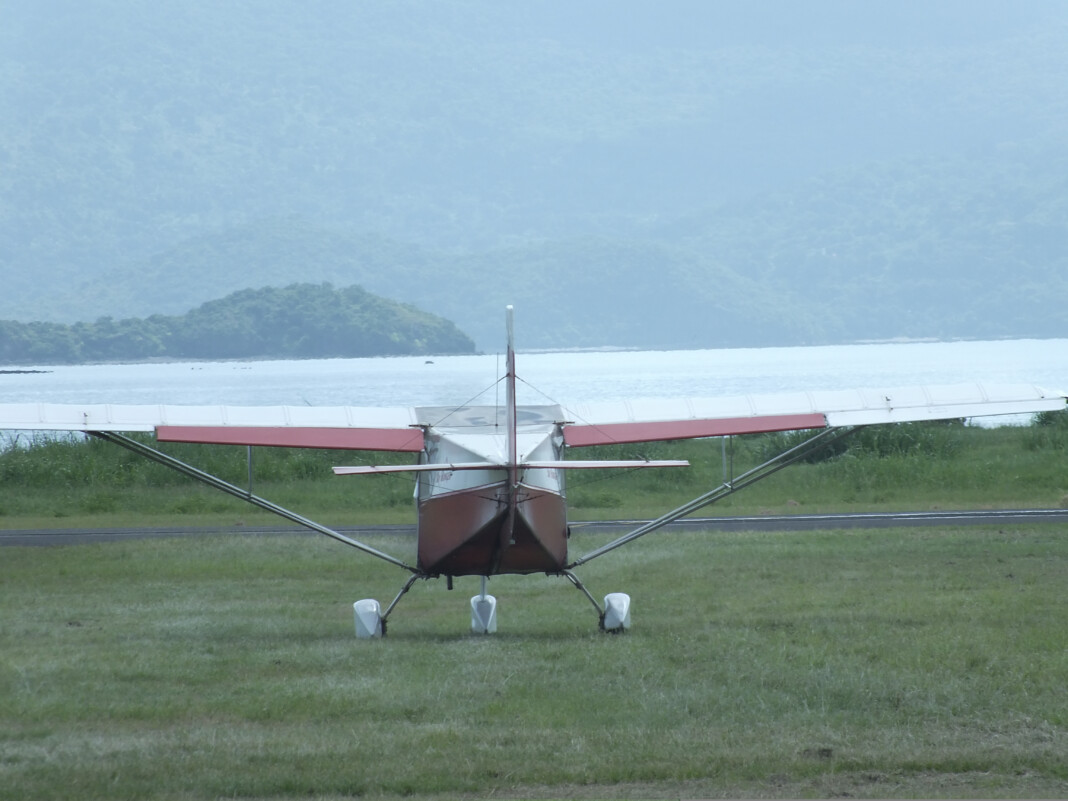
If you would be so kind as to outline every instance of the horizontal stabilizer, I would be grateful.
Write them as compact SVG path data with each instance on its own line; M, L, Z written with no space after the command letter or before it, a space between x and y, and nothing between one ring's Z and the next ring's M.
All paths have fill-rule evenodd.
M519 465L520 469L587 469L610 468L629 468L634 469L652 467L687 467L690 463L685 460L566 460L564 461L536 461L524 462Z
M504 469L503 465L490 462L472 462L468 463L448 463L381 465L335 466L332 471L337 475L349 475L380 474L400 472L462 471L471 470Z
M490 462L472 462L468 463L448 463L384 465L337 466L332 469L336 475L359 475L410 472L450 471L506 469L506 465ZM683 460L569 460L567 461L539 461L523 462L518 465L520 470L535 469L582 469L605 468L688 467L690 462Z

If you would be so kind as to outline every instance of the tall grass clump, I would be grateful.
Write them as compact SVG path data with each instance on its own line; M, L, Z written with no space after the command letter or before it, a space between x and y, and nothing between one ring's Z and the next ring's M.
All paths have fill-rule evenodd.
M827 461L846 455L857 458L918 457L946 459L955 456L964 445L962 431L966 427L964 419L861 427L851 434L807 455L803 461L810 464ZM802 431L766 434L754 437L749 450L757 460L766 461L789 449L802 443L812 436L811 432Z
M1029 427L1025 445L1030 449L1035 450L1068 451L1068 409L1056 412L1046 412L1036 415L1033 425Z

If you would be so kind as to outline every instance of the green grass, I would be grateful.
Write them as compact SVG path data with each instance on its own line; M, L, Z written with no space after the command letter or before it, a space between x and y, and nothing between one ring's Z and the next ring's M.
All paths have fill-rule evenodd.
M943 424L876 427L854 436L849 447L818 461L796 465L705 510L709 514L1007 508L1068 506L1068 414L1060 413L1043 425L989 429ZM271 516L107 443L92 440L87 442L39 441L34 447L0 450L0 529L66 527L72 520L89 527L197 525L236 525L273 522ZM332 465L390 461L394 455L260 448L253 455L253 491L273 501L330 525L414 522L410 475L334 477ZM648 518L681 504L719 484L724 478L723 453L719 439L583 450L573 454L581 458L686 458L692 467L633 471L579 471L568 478L568 499L571 519ZM164 449L243 488L248 484L248 471L244 447L169 445ZM734 437L728 469L737 475L782 448L791 435Z
M91 439L85 441L39 439L30 447L8 447L0 452L0 528L57 528L76 518L78 525L92 527L163 525L231 525L279 523L278 518L111 444ZM252 492L327 523L341 524L414 522L410 476L373 476L364 481L334 477L332 465L381 461L384 455L353 452L271 448L257 448L253 454ZM160 449L244 489L249 487L247 452L243 447L185 445L164 445Z
M749 514L795 512L1010 508L1054 508L1068 506L1068 414L1062 414L1053 425L988 429L959 425L913 425L872 427L844 441L848 447L819 460L790 467L706 510L708 514ZM687 458L692 468L636 471L624 477L604 471L574 477L569 484L570 507L578 518L648 516L687 501L724 480L723 453L718 439L677 443L656 443L604 450L614 458ZM795 440L792 435L735 437L726 473L736 475L781 451Z
M324 538L204 536L55 548L4 548L0 560L0 798L437 797L987 796L1064 797L1068 792L1068 595L1068 540L1059 526L785 534L657 533L580 570L595 595L622 589L634 597L634 629L622 636L600 635L591 605L564 580L541 576L495 578L489 586L500 602L498 635L472 637L467 602L478 580L460 578L451 594L441 581L418 583L393 614L385 641L355 640L350 605L361 596L390 600L403 574ZM410 559L413 542L375 537L371 544ZM579 554L602 541L576 533L572 547Z

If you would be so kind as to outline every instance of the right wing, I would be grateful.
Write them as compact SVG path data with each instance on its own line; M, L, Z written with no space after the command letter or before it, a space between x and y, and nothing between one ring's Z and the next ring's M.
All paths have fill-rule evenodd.
M955 385L840 391L823 391L710 398L643 400L572 405L567 410L573 421L564 424L565 443L571 447L724 436L738 434L932 420L1020 414L1062 410L1067 402L1064 394L1025 384L1009 385L960 384Z

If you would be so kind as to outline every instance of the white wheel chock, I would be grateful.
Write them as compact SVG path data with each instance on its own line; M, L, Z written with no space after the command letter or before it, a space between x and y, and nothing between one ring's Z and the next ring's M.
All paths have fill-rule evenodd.
M604 603L605 608L603 629L607 632L617 632L629 629L631 625L631 601L630 596L624 593L611 593L605 596Z
M488 634L495 633L497 629L497 599L491 595L482 594L471 597L471 629L474 634Z
M364 599L353 603L356 638L363 639L381 638L383 634L380 603L373 599Z

